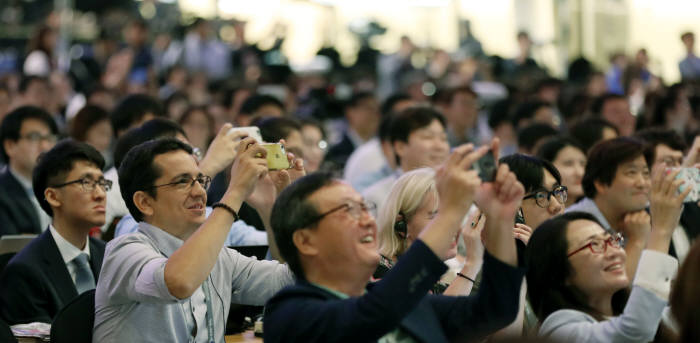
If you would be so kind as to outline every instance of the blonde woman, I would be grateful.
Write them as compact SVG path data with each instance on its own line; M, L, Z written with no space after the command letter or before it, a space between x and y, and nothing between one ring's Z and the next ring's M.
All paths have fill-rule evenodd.
M434 179L435 173L432 168L421 168L403 174L394 184L383 206L378 214L377 222L378 228L378 246L381 257L379 265L373 276L378 280L395 264L397 260L408 248L437 213L438 205L438 197ZM471 224L462 229L462 234L467 250L467 258L464 266L449 286L439 283L433 288L433 292L448 295L466 295L470 293L476 277L482 265L483 251L480 235L486 219L477 212L467 222ZM454 241L447 259L456 257L458 235Z

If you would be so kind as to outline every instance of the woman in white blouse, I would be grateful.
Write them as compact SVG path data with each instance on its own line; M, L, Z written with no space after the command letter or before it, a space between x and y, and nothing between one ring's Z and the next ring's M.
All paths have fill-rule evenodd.
M642 252L634 280L631 284L625 269L626 254L622 237L619 233L606 232L597 220L591 214L580 212L569 212L545 222L536 229L529 241L526 257L528 267L527 280L530 301L535 313L542 322L539 335L570 342L648 342L653 340L669 298L671 282L678 268L678 262L668 254L671 234L677 224L686 192L678 194L679 181L674 181L676 172L667 172L661 167L654 171L651 195L651 223L648 216L639 219L651 224L646 226L648 240Z

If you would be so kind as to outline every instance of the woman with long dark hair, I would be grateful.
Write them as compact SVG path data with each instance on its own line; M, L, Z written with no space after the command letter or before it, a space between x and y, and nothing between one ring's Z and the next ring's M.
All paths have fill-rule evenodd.
M665 309L668 303L671 281L678 267L678 262L668 254L671 235L678 222L683 201L689 190L677 194L682 181L674 180L678 172L667 171L663 167L654 169L651 194L651 229L634 278L631 284L625 266L626 258L622 236L618 233L605 231L593 215L580 212L569 212L546 221L536 229L530 239L525 259L528 266L527 280L530 303L542 323L538 334L572 342L647 342L653 340Z

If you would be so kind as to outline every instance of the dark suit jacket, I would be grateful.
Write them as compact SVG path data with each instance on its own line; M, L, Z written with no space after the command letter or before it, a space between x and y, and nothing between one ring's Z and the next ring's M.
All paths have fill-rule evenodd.
M697 237L700 232L700 208L694 203L685 203L683 210L681 214L680 223L684 230L692 246L693 240ZM674 246L672 242L668 253L672 256L677 257L677 255Z
M78 295L75 286L51 233L48 229L44 233L33 240L11 260L0 277L0 314L5 321L12 325L20 323L39 322L51 323L54 317L62 307ZM99 240L90 238L90 263L93 274L97 280L101 267L105 249L105 243Z
M348 159L355 149L356 147L353 143L349 136L345 133L342 140L338 143L330 148L327 154L325 155L322 167L324 170L331 171L338 171L342 172Z
M507 265L486 254L484 260L483 277L480 291L477 295L456 297L426 294L446 269L444 263L438 259L424 243L418 240L414 242L408 251L382 280L367 287L367 292L362 296L342 300L329 292L312 284L302 281L279 292L266 305L264 319L264 339L266 343L279 342L366 342L375 341L398 327L418 341L436 343L458 340L463 341L481 338L511 323L517 315L520 289L524 270Z
M22 185L19 182L9 171L9 166L4 172L0 173L0 236L8 234L17 234L24 233L37 234L41 233L41 229L37 211L33 205Z

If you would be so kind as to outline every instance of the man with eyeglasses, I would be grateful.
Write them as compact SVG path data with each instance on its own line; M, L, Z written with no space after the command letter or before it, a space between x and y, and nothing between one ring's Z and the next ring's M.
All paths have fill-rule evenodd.
M105 163L100 153L88 144L67 140L59 143L41 157L33 175L34 193L42 208L53 219L48 229L10 260L0 280L0 313L3 319L10 324L37 322L51 323L57 312L79 294L94 288L100 272L105 248L104 242L87 236L91 228L103 225L105 218L106 191L112 186L111 181L104 179L102 169Z
M46 230L51 220L42 210L32 191L32 174L40 154L52 148L56 142L56 136L58 132L57 125L47 112L37 107L25 106L12 111L5 117L0 125L0 153L7 166L4 171L0 172L0 236L10 234L38 234Z
M697 156L697 152L691 155L693 149L697 150L700 145L700 139L696 138L696 141L688 154L688 158L684 159L684 152L686 149L686 144L682 137L674 131L658 128L660 129L649 129L638 132L635 136L645 141L646 145L644 155L647 163L652 169L663 164L669 168L691 167L698 162L692 157ZM700 221L700 207L695 203L684 203L679 223L673 232L671 243L669 251L669 255L676 257L681 264L688 253L693 242L700 233L700 227L697 226Z
M505 164L500 166L493 182L482 183L476 171L470 169L471 164L484 155L489 147L474 150L470 144L455 149L445 164L436 171L436 186L439 199L438 213L392 269L378 282L366 285L380 260L376 240L377 226L371 214L371 207L350 185L334 178L329 173L315 173L300 179L281 193L274 206L271 223L280 252L297 277L297 283L283 290L267 303L264 321L264 342L425 342L476 341L515 320L523 270L517 267L516 249L511 231L513 218L523 195L523 188ZM447 268L442 261L450 248L465 216L474 201L487 216L482 288L476 295L459 297L427 294Z
M564 212L565 203L569 195L566 187L561 185L561 176L556 167L549 162L535 157L522 154L513 154L501 158L499 162L507 164L525 188L525 193L519 213L518 224L525 224L527 228L517 224L514 230L516 238L526 244L533 229L537 228L542 222Z
M207 218L205 208L210 178L198 167L190 146L176 139L168 138L149 141L132 148L121 163L119 170L121 192L130 212L139 224L137 232L118 237L109 242L95 296L95 320L93 342L212 342L223 343L226 320L231 303L261 305L282 287L291 283L293 279L286 266L275 261L261 261L246 257L223 245L243 201L257 195L253 190L267 178L266 150L249 137L240 141L231 173L230 183L225 194L213 207L212 212Z

